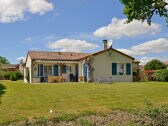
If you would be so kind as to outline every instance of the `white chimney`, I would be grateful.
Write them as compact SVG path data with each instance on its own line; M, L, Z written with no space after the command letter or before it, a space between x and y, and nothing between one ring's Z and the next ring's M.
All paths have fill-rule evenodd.
M103 46L103 50L106 50L108 45L108 41L106 40L102 40Z

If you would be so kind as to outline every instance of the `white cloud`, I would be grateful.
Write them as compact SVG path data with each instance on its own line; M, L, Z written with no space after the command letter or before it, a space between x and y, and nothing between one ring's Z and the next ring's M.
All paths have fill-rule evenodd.
M25 41L32 41L32 38L30 37L26 38L25 37Z
M166 7L167 11L168 9L168 4ZM166 3L168 3L168 0L165 0Z
M125 36L129 37L134 36L141 34L155 34L159 32L160 32L161 28L161 25L157 24L158 23L153 23L149 26L146 22L143 23L139 21L135 20L127 24L125 23L126 21L126 19L119 19L114 17L112 20L112 22L108 25L100 28L96 30L93 34L98 37L107 37L112 39L117 38L121 38L119 37Z
M20 57L16 59L19 61L23 60L24 63L26 61L26 57Z
M31 13L32 14L38 14L43 15L44 13L53 9L53 5L45 0L0 0L0 22L3 23L9 23L24 19L24 13L27 12Z
M148 62L154 59L157 59L163 62L164 62L168 61L168 57L142 57L140 60L140 65L144 65Z
M90 43L86 41L78 40L74 39L70 39L64 38L66 39L61 39L57 41L53 42L49 42L48 47L52 49L60 49L60 51L69 52L73 51L74 52L80 52L86 50L91 50L96 48L97 46L98 48L98 45Z
M160 38L160 39L148 41L143 43L136 46L134 46L129 49L117 49L129 55L135 56L139 55L143 55L151 53L156 53L167 52L168 50L168 39L164 38Z

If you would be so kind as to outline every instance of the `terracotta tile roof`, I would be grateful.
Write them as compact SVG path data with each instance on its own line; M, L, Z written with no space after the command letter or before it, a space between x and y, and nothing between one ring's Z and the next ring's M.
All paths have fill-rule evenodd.
M135 59L133 62L136 63L140 63L140 61Z
M28 54L32 59L41 60L57 60L70 61L79 60L79 59L88 55L90 54L88 53L84 53L68 52L55 52L39 51L29 51Z
M17 68L18 68L18 65L14 64L1 64L2 69Z
M93 53L92 53L88 55L85 55L87 56L80 58L82 59L86 58L90 56L94 56L101 53L111 50L113 50L117 52L130 58L134 60L134 58L133 57L126 54L122 52L110 47L110 48L103 50Z
M168 61L166 62L163 63L168 66Z

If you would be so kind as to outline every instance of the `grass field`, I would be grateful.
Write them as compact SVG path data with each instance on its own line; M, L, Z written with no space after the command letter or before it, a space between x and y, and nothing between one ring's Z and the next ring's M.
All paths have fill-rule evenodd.
M98 84L90 83L92 84L82 83L77 83L55 84L25 84L20 81L15 82L7 81L0 81L0 123L11 120L21 120L26 118L30 119L36 117L44 117L49 118L55 115L66 112L72 113L76 113L81 112L85 110L107 111L110 109L125 109L130 106L133 106L138 109L143 109L145 106L144 101L149 100L155 104L168 104L168 83L160 82L135 82L125 83L127 82L108 84ZM54 110L52 114L49 113L50 110Z

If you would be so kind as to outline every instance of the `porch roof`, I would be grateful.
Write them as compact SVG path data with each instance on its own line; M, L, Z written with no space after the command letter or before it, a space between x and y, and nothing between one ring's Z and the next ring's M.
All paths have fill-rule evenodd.
M39 51L29 51L28 54L31 58L31 59L36 60L43 60L58 61L76 61L88 55L89 55L89 53L85 53L73 52L55 52Z

